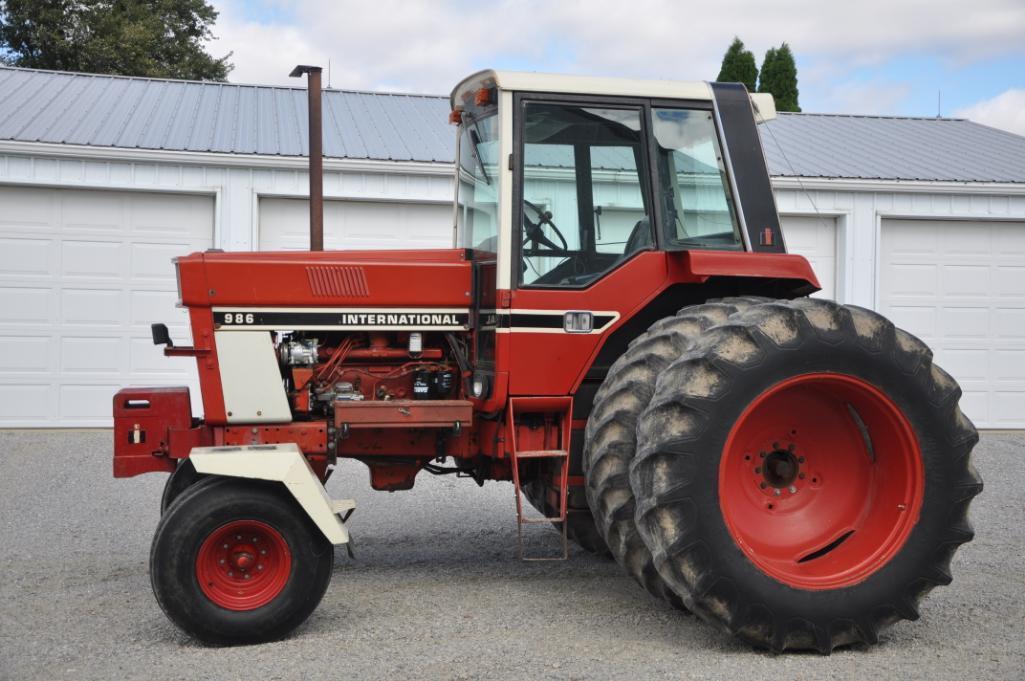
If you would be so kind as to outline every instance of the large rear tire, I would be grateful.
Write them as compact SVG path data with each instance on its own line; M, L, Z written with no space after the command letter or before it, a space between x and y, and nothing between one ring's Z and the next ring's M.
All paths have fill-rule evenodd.
M320 602L330 581L333 562L333 547L284 491L274 484L208 476L187 489L169 508L157 526L150 557L151 582L159 605L174 623L197 639L209 643L254 643L279 639L304 622Z
M627 350L613 365L596 395L585 433L583 464L588 504L592 511L595 524L615 558L633 578L653 595L668 600L674 607L683 608L682 600L665 585L654 566L650 552L637 532L634 517L634 499L629 480L629 468L635 454L637 420L654 393L657 378L689 345L705 329L725 321L731 314L767 299L750 297L728 299L684 308L675 316L659 320L633 342Z
M638 528L665 583L699 616L758 646L774 650L811 649L828 654L834 647L857 642L876 643L879 631L900 619L917 619L919 600L934 587L950 583L950 560L957 547L974 537L966 510L983 485L968 459L978 433L957 406L961 391L953 379L934 364L927 346L872 311L822 300L802 299L761 304L732 315L727 322L707 330L660 375L653 398L638 422L638 449L630 473Z

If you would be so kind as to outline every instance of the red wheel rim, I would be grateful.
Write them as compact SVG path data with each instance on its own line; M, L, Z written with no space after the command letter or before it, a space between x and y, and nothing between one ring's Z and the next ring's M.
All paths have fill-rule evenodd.
M282 535L271 526L257 520L240 520L230 522L212 531L200 547L196 561L196 577L202 592L213 602L222 608L238 611L253 610L269 603L280 594L288 581L291 569L291 553Z
M720 508L732 538L758 568L774 578L793 587L813 590L839 588L857 584L886 564L900 550L917 521L923 496L923 472L918 439L903 412L874 385L844 374L814 373L789 378L765 390L745 409L730 432L720 464L719 479Z

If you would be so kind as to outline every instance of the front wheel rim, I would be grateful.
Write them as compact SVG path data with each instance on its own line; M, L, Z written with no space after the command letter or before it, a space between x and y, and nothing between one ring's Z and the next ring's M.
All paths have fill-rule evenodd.
M213 603L228 610L239 611L254 610L271 602L284 590L290 576L292 560L291 552L285 539L276 529L265 523L254 520L235 520L222 525L210 533L200 547L196 560L196 578L201 590Z
M812 373L791 377L770 387L752 401L737 420L729 434L719 468L719 502L724 521L735 542L760 571L792 587L814 590L839 588L856 585L887 564L902 547L918 519L923 496L924 478L920 448L912 426L900 408L878 388L859 378L844 374Z

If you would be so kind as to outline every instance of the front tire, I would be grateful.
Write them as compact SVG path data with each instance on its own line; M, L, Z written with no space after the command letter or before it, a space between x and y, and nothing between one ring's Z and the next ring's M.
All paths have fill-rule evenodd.
M871 311L821 300L805 299L756 305L707 331L660 376L654 396L638 423L638 453L630 470L638 527L661 576L695 614L756 645L774 650L811 649L824 653L854 642L875 643L880 630L900 619L917 619L919 601L933 587L950 583L950 560L957 547L973 537L966 509L983 487L968 458L978 434L957 406L961 391L954 380L934 364L927 346Z
M151 583L159 605L176 625L202 642L219 644L264 642L281 638L305 621L321 600L330 581L333 562L333 548L284 490L272 484L223 478L205 478L185 491L160 519L152 545L150 561Z

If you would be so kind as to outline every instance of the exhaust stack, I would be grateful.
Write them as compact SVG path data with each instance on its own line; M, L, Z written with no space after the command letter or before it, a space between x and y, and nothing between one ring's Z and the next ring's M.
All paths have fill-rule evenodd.
M289 73L290 77L300 77L305 73L308 77L309 155L310 242L310 251L323 251L323 160L322 137L322 116L321 67L309 65L298 65Z

